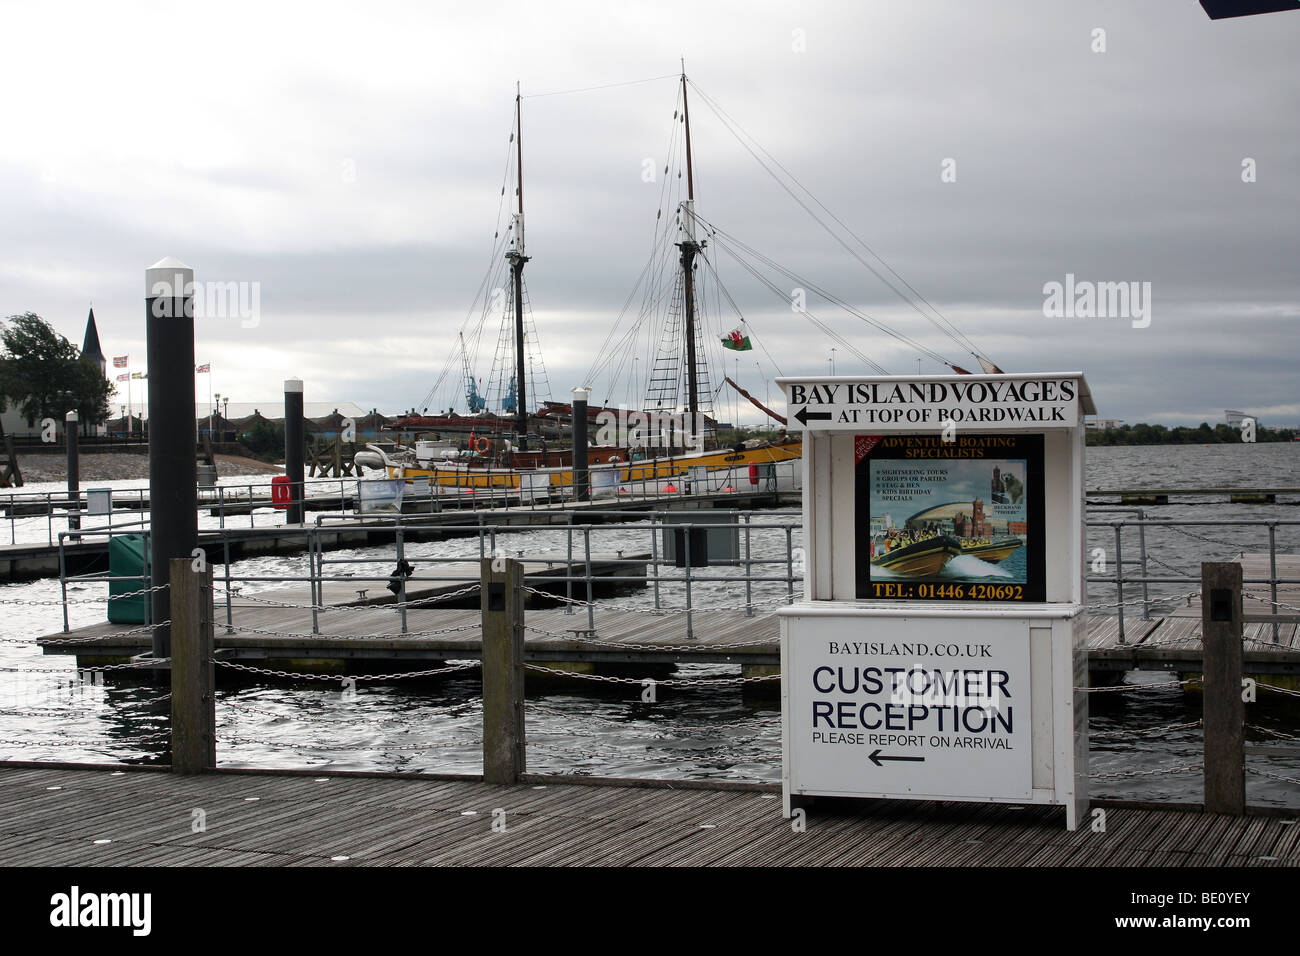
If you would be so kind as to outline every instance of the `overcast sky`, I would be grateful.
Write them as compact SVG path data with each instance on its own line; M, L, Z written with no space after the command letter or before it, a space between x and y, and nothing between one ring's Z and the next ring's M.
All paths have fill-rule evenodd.
M309 401L347 401L392 412L420 404L444 366L490 260L517 81L523 90L529 294L555 399L581 381L646 262L663 184L643 182L644 160L661 175L678 92L674 79L608 86L677 73L682 56L691 80L1005 371L1084 370L1102 417L1176 424L1221 421L1225 406L1255 413L1267 424L1300 423L1297 361L1300 243L1300 12L1211 22L1195 0L746 3L352 3L0 4L0 315L36 311L79 345L92 300L105 353L144 369L143 268L167 254L188 262L199 280L259 283L260 321L207 317L196 321L196 361L212 363L211 388L237 402L278 399L284 377L302 376ZM975 362L828 238L747 153L700 97L690 101L699 214L959 365ZM708 252L761 347L741 358L740 378L761 397L775 361L785 374L826 374L832 342L712 246ZM1151 283L1150 320L1044 316L1045 283L1075 281ZM810 299L815 314L890 372L947 371L856 319ZM475 373L486 379L497 332L493 319ZM836 373L869 371L839 347ZM198 377L199 407L207 405L208 377Z

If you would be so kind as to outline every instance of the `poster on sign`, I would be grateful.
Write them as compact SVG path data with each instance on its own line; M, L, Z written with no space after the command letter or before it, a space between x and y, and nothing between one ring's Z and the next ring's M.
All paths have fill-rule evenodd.
M1043 531L1043 438L1032 434L960 434L947 441L940 435L886 435L855 436L856 482L856 594L859 599L912 601L1037 602L1044 600L1045 574Z

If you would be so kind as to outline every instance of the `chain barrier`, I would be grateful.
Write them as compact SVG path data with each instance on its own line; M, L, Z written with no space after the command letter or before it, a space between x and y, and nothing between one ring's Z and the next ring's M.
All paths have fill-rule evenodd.
M753 601L747 604L731 605L692 605L688 607L667 606L651 607L643 606L635 607L606 602L587 601L556 594L521 584L522 591L578 607L591 607L601 610L616 610L643 614L648 613L662 614L666 613L679 614L715 611L743 611L759 608L786 606L791 600L787 597ZM735 583L743 583L743 579L737 579Z
M1139 598L1113 603L1090 603L1084 606L1089 609L1116 609L1122 607L1132 607L1144 605L1152 606L1165 603L1175 603L1186 600L1200 592L1194 591L1186 594L1175 595L1163 597ZM1092 583L1105 584L1105 580Z
M334 682L396 680L438 675L475 669L481 666L480 661L472 661L454 665L417 671L370 675L343 675L315 674L269 669L213 658L209 661L220 666L256 674L286 678L326 681Z
M0 643L30 644L39 642L40 646L69 645L78 645L98 642L115 641L120 638L141 633L151 632L157 627L168 625L172 622L168 620L155 624L151 624L120 631L114 631L108 634L77 638L0 638Z
M442 601L446 601L469 595L480 589L481 585L476 583L457 590L403 602L390 602L359 605L353 604L326 604L318 605L276 601L242 593L240 588L231 588L224 591L227 605L234 598L239 600L250 601L267 606L291 609L320 611L355 610L361 608L399 611L405 608L414 608ZM381 585L376 584L364 590L378 589Z
M1203 763L1198 763L1178 767L1149 770L1123 771L1104 773L1094 773L1089 775L1089 779L1112 779L1174 774L1203 770Z
M311 750L324 752L345 751L424 752L437 749L451 749L482 745L482 738L477 738L464 741L434 742L412 745L362 744L357 745L345 744L322 745L293 742L285 742L220 735L219 740L226 744L267 746Z
M1248 549L1257 546L1253 544L1234 543L1225 539L1217 539L1195 533L1174 525L1168 525L1161 523L1147 525L1148 528L1168 529L1185 536L1218 546L1226 544L1244 553Z
M534 664L524 664L526 669L542 673L592 681L643 686L648 679L656 686L699 686L732 685L760 682L780 679L780 674L767 675L758 677L678 679L662 679L621 677L573 672Z
M1183 686L1193 683L1199 683L1199 679L1187 679L1145 684L1129 684L1106 687L1076 687L1075 690L1093 693L1136 691L1175 686Z
M1173 724L1142 730L1127 731L1123 730L1095 732L1089 735L1091 740L1101 740L1139 739L1144 737L1163 734L1202 726L1203 721L1198 719L1194 721Z
M738 642L678 645L649 644L625 641L612 641L582 637L572 632L563 633L550 631L525 624L524 630L547 637L582 644L646 651L698 651L704 648L709 650L763 646L773 647L778 643L775 638ZM586 628L577 628L576 632L586 632Z
M1276 693L1291 696L1300 697L1300 691L1293 690L1262 682L1263 681L1256 681L1256 687L1267 689Z
M1300 611L1300 606L1293 605L1280 601L1275 601L1270 597L1259 596L1247 591L1243 590L1242 595L1243 599L1252 599L1269 605L1275 608L1283 608L1294 611Z
M594 750L575 747L563 747L531 742L527 745L529 750L540 750L589 758L613 759L667 763L681 763L688 760L694 760L710 762L719 760L755 762L769 762L779 758L779 754L741 755L732 753L708 754L701 751L695 751L674 755L633 754Z
M1246 767L1245 772L1277 780L1296 785L1300 785L1300 779L1274 773L1256 768Z
M1290 740L1300 740L1300 735L1289 734L1282 731L1260 725L1250 723L1246 723L1245 726L1258 732L1270 734L1283 739Z
M532 701L526 703L526 715L538 714L550 717L588 721L594 719L605 723L617 725L625 730L629 725L627 719L612 717L597 713L589 712L576 713L565 711ZM670 728L674 734L707 733L716 733L720 730L739 727L749 730L750 726L734 720L729 722L721 721L715 724L685 727L674 725ZM773 728L779 732L779 722ZM667 729L657 726L653 729ZM752 739L758 740L758 735Z
M163 584L126 593L94 598L75 598L38 600L18 598L0 598L0 604L24 605L33 606L62 606L80 604L99 604L138 596L169 588L169 584Z
M268 629L249 627L232 623L227 625L217 621L215 627L279 638L322 640L341 640L345 641L356 640L386 640L428 637L444 634L461 632L479 629L480 624L466 625L445 628L416 631L408 631L403 633L391 632L379 632L367 634L320 634L285 632Z
M68 669L43 668L0 667L0 672L21 673L69 674L87 672L97 672L117 670L146 668L171 662L171 657L115 664L98 665L89 667L79 667Z
M1180 568L1172 565L1155 555L1148 549L1146 553L1146 557L1147 561L1155 564L1180 576L1184 577L1195 578L1198 574L1191 569Z
M36 740L0 738L0 744L19 746L39 747L54 746L77 747L95 747L99 745L117 745L128 744L141 741L159 740L172 737L170 730L157 733L141 735L134 735L129 738L65 739L57 741L40 741Z
M293 714L278 713L222 700L221 705L229 710L284 720L299 720L313 723L343 725L356 727L355 719L338 719L310 714L297 713ZM394 723L405 724L413 720L421 719L421 715L410 715L399 717L378 717L368 715L364 717L365 723ZM430 718L440 718L445 715L429 715Z

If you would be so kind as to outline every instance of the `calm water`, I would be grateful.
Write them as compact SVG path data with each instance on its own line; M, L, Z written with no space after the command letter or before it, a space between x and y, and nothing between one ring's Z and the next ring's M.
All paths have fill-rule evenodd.
M356 695L348 698L334 680L223 686L218 692L219 762L228 766L478 772L481 764L481 704L476 671L435 684L360 681ZM527 719L530 769L536 772L776 781L780 775L780 719L778 699L745 696L737 686L675 688L659 685L656 703L642 703L640 685L584 684L579 688L530 688ZM63 611L56 605L3 605L0 650L0 758L143 762L160 759L161 744L140 737L166 730L168 701L153 685L110 675L105 686L79 681L70 659L39 655L30 638L61 629ZM1300 444L1286 445L1093 448L1088 453L1088 487L1295 486ZM1165 685L1149 690L1091 696L1092 773L1176 768L1201 761L1200 729L1172 727L1199 719L1199 697ZM1267 550L1267 530L1246 522L1300 519L1300 509L1286 503L1267 507L1190 502L1147 510L1149 518L1234 521L1234 526L1147 530L1150 575L1195 578L1202 560L1228 559L1241 551ZM1300 708L1257 703L1248 712L1251 740L1269 747L1269 755L1248 755L1248 765L1300 778L1300 744L1275 735L1300 733ZM1093 780L1094 795L1179 800L1200 799L1200 773ZM428 557L478 557L478 539L456 539L408 548L419 575L431 571ZM332 574L383 575L392 568L363 560L386 555L376 548L328 553ZM567 555L568 541L558 533L503 534L496 543L506 549ZM1250 802L1300 807L1300 787L1249 775ZM732 606L744 602L744 588L729 582L694 582L691 597L697 605ZM304 558L289 556L242 560L231 569L236 576L301 573ZM593 532L591 551L649 551L648 531ZM752 556L784 563L788 537L782 528L752 530ZM0 587L0 599L57 600L58 582L46 580ZM1150 585L1150 597L1168 608L1196 586L1191 580ZM737 677L737 669L723 665L684 665L676 677ZM654 591L645 588L601 602L622 607L653 608ZM72 626L103 620L104 604L87 602L68 609ZM784 598L784 581L755 584L753 600L770 604ZM1102 547L1113 562L1114 533L1109 527L1089 530L1089 551ZM1295 527L1277 528L1278 549L1295 554L1300 537ZM682 583L665 582L661 595L666 606L684 603ZM1132 672L1126 680L1135 684L1162 684L1171 678L1164 673ZM1114 604L1114 587L1095 585L1089 601ZM754 523L797 523L797 516L766 513ZM69 597L84 599L103 594L102 587L71 591ZM1125 554L1137 557L1136 538L1125 532ZM245 595L276 586L248 583ZM795 548L802 542L797 529L788 539ZM1091 518L1124 518L1096 510ZM1141 596L1130 587L1124 599Z

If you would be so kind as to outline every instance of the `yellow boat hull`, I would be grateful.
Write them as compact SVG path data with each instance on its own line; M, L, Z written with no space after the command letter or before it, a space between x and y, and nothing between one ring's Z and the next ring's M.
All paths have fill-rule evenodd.
M690 468L703 466L710 471L745 468L752 464L764 464L798 460L802 453L802 445L799 441L785 444L737 452L729 449L684 456L617 463L620 484L634 484L689 475ZM433 484L446 487L496 489L519 489L522 475L536 473L532 471L467 467L458 468L450 463L435 465L430 468L388 468L389 478L404 477L408 480L427 478ZM572 469L546 469L552 488L570 487L573 482ZM607 466L596 462L592 467L602 469Z

